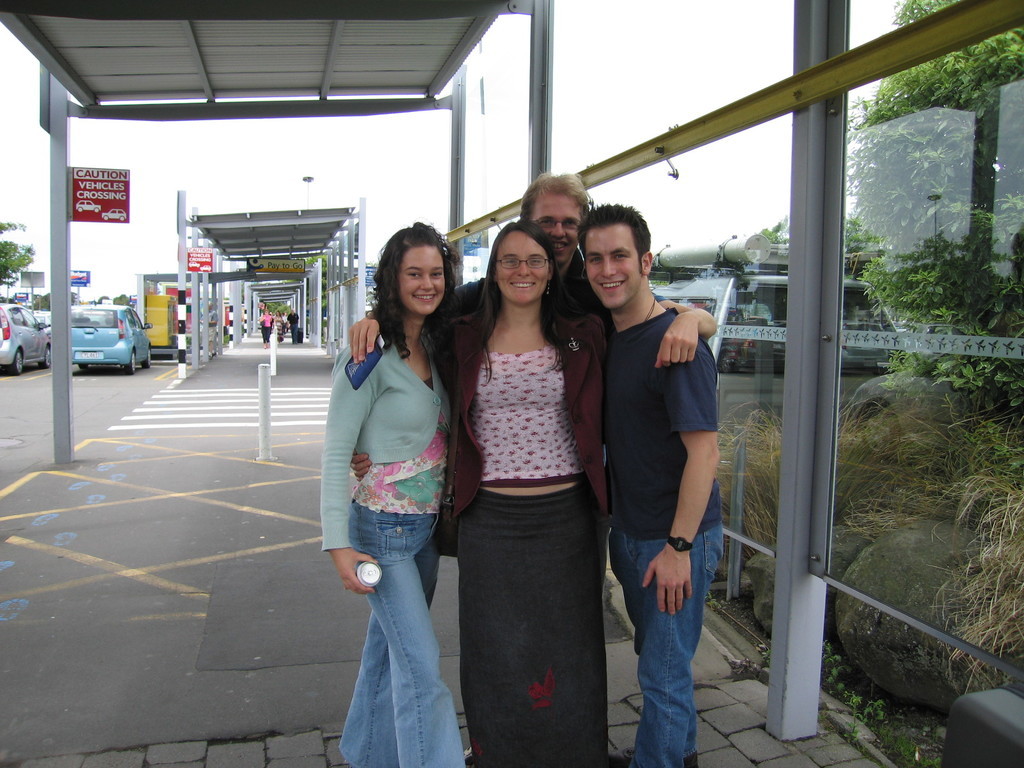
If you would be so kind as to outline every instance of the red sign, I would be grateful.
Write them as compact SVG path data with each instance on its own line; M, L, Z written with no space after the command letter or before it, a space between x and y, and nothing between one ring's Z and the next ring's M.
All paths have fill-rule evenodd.
M201 272L212 273L214 261L214 250L209 248L187 248L187 271L192 272Z
M80 221L123 223L129 223L129 170L85 168L71 168L71 221Z

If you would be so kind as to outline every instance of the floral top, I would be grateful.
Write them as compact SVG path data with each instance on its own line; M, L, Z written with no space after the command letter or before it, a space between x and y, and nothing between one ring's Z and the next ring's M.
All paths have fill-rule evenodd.
M448 437L448 427L443 415L439 413L438 426L433 438L422 454L409 460L385 464L373 464L355 489L354 500L363 506L398 514L418 513L434 514L438 512L440 499L444 487Z
M491 376L481 365L477 386L477 393L470 410L473 427L483 453L482 482L500 486L502 481L544 481L568 479L580 474L583 470L567 406L563 376L557 365L557 352L548 344L541 349L524 353L490 353Z

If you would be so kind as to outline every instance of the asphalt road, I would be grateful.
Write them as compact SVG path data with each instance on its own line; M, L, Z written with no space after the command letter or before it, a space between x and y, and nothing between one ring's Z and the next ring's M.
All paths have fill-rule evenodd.
M52 370L42 370L30 364L20 376L0 375L0 487L6 486L15 476L53 461L52 408ZM118 419L133 402L141 402L176 378L176 365L154 363L150 369L140 369L131 377L112 367L98 367L82 371L72 368L75 438L79 438L79 432L90 435L103 432L108 424Z
M341 590L330 562L319 550L319 465L331 360L313 348L282 349L273 383L272 461L259 462L255 408L258 364L267 360L259 344L248 353L219 356L186 380L176 381L176 366L157 364L130 377L112 369L73 373L75 461L53 465L49 371L0 379L0 516L0 761L195 739L220 739L317 727L338 728L354 682L368 613L364 599ZM447 677L457 684L456 570L446 563L434 612Z

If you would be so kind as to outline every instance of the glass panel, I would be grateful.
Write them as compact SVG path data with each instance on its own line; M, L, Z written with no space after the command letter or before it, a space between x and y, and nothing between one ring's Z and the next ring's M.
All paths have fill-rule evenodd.
M893 607L1024 669L1024 623L1020 619L1024 570L1024 327L1024 125L1024 49L1019 33L1007 34L884 79L852 106L850 115L847 240L859 242L856 276L867 286L863 294L846 293L843 365L875 355L868 369L888 354L888 368L856 389L842 407L829 575ZM953 687L982 686L1000 681L992 669L955 656L948 672ZM853 296L862 295L870 303L854 308Z

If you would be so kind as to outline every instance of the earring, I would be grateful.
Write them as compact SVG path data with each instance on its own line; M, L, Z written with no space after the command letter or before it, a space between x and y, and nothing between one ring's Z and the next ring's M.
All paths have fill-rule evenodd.
M550 294L550 287L551 283L549 280L546 285L545 294Z

